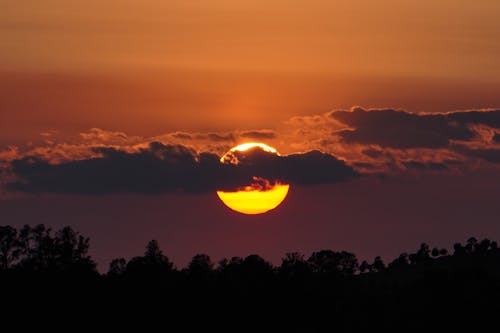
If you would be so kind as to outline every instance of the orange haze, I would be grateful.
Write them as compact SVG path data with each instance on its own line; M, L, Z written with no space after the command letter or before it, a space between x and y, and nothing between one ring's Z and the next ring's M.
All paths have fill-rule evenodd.
M247 127L265 127L294 115L320 113L335 108L354 105L402 107L414 111L435 111L500 105L499 83L500 71L500 2L496 0L463 1L459 0L421 1L381 0L377 1L327 0L300 1L296 0L209 1L111 0L68 1L64 0L21 0L3 2L0 16L0 145L33 139L39 132L54 129L72 132L98 127L142 135L154 135L170 130L218 130Z

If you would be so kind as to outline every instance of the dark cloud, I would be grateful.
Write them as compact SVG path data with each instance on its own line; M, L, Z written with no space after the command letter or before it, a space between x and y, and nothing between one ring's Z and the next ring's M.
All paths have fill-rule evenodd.
M493 128L500 128L500 110L471 110L469 111L451 112L444 114L446 116L453 122L460 124L483 124Z
M196 156L194 151L179 145L164 145L153 141L147 149L142 149L138 152L130 153L112 148L96 148L95 152L103 156L88 159L72 161L58 164L53 164L38 158L27 157L11 162L13 173L21 180L8 185L8 189L26 192L78 193L91 194L129 192L150 193L171 192L176 190L195 191L203 191L213 187L210 177L205 177L212 170L217 170L218 159L216 155L206 154Z
M472 156L486 161L492 163L500 163L500 149L463 149L462 152L463 153L469 156Z
M493 137L493 142L498 143L500 143L500 134L496 133Z
M365 162L356 162L352 163L352 166L356 168L363 169L374 169L375 167L375 165L371 163Z
M385 155L383 151L370 148L362 150L362 153L369 157L374 158L372 159L377 159L384 156Z
M432 162L409 161L408 161L402 162L402 163L406 168L411 169L416 169L422 171L444 171L448 170L448 166L444 163Z
M347 125L350 129L334 132L340 136L343 142L349 143L376 144L381 146L401 149L416 148L440 148L448 146L450 140L457 140L464 141L471 140L477 135L469 125L480 124L495 128L500 128L500 110L490 111L467 111L436 114L416 114L398 110L388 109L367 110L360 108L355 108L350 111L334 111L330 113L330 117Z
M251 131L245 131L240 134L242 137L256 139L261 140L272 139L276 138L276 134L274 131L270 130L253 130Z
M356 177L358 174L349 166L347 166L345 162L336 158L329 154L320 152L317 149L309 152L301 154L296 154L288 155L283 158L284 162L285 174L290 182L294 184L306 185L330 183L335 183Z
M260 177L274 181L280 181L300 185L306 185L341 182L357 176L356 172L342 161L333 156L318 151L282 156L266 153L258 147L239 155L240 164L221 164L217 155L210 153L197 153L193 150L181 145L166 145L153 141L147 148L142 148L135 152L129 152L113 148L94 148L97 157L54 164L42 159L28 156L11 162L11 170L19 180L6 184L9 190L33 193L59 193L100 194L133 192L138 193L160 193L181 191L190 193L213 191L217 189L232 189L252 183L254 177Z

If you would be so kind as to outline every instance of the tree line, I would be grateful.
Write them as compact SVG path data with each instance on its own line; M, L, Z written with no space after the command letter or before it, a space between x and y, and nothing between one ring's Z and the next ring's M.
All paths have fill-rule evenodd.
M500 249L495 241L471 237L465 243L455 243L451 252L422 243L414 252L403 253L387 263L379 256L370 261L359 262L355 254L345 251L321 250L306 256L297 252L285 254L279 265L274 265L257 255L227 258L214 263L207 254L196 254L184 268L178 268L162 251L156 239L148 242L143 254L129 259L119 258L112 260L107 271L102 274L98 273L95 262L89 254L90 239L69 227L53 230L41 224L17 229L11 226L0 226L0 307L5 323L9 318L9 311L14 314L30 314L32 319L42 312L45 323L51 324L53 316L71 318L78 324L96 321L127 327L130 320L166 326L172 331L188 331L289 332L430 331L475 330L496 324L500 295Z
M286 253L279 266L274 266L269 262L257 255L250 255L244 258L240 257L224 258L215 264L207 254L196 254L184 269L177 269L173 263L162 251L156 240L148 241L143 256L136 256L128 261L123 258L113 259L105 276L115 278L123 276L136 276L142 274L155 274L180 273L186 276L206 277L213 274L223 274L240 270L249 275L259 272L290 278L309 275L327 275L331 277L345 277L407 268L427 263L440 258L452 256L457 257L482 255L498 249L498 242L485 239L479 241L472 236L465 244L457 243L453 244L453 253L449 254L447 249L435 247L431 249L425 242L413 253L403 253L386 265L380 256L376 256L371 263L365 260L359 263L355 254L345 251L322 250L313 253L307 258L299 252ZM0 271L37 272L58 272L97 273L96 264L89 254L90 239L67 226L55 231L42 224L33 227L26 225L19 229L9 226L0 226Z

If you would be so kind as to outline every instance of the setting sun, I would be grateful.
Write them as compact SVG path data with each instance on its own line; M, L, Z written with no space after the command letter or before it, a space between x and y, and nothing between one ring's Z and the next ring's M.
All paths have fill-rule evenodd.
M231 209L237 212L245 214L261 214L269 211L280 205L287 196L290 186L281 182L264 178L254 175L253 180L251 184L244 184L233 191L217 191L217 195L224 204ZM268 154L280 156L276 149L267 145L262 143L251 142L242 144L232 148L220 158L221 163L238 164L241 162L235 152L246 154L255 149L259 149Z
M270 189L265 191L253 189L248 189L232 192L217 191L217 195L226 206L237 212L247 214L261 214L273 209L280 205L286 197L290 186L286 184L277 184Z

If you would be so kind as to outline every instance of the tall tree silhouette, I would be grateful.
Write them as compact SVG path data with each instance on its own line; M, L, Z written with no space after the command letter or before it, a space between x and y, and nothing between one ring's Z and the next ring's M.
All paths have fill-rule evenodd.
M56 233L54 244L56 260L59 266L63 269L86 270L95 270L96 265L88 254L89 246L89 238L83 236L76 232L70 227L64 227Z
M158 277L172 272L174 267L172 262L170 261L168 257L164 255L159 246L158 242L155 240L150 240L146 246L146 249L144 255L140 257L135 257L130 260L127 265L126 270L126 274L139 275L147 275L152 276L157 275Z
M16 229L10 226L0 226L0 270L4 270L9 269L12 265L20 256L22 252L19 241L18 237L18 233Z
M51 235L52 231L50 228L46 228L42 223L33 227L26 225L20 230L19 234L23 249L23 259L20 263L20 267L26 270L37 271L45 270L49 269L55 259L54 256L54 240Z
M89 246L89 238L84 237L70 227L65 227L58 231L53 235L52 230L41 224L34 227L24 226L19 233L19 240L22 247L22 254L23 258L19 264L21 269L31 271L54 271L79 272L95 272L96 267L95 263L88 254Z

